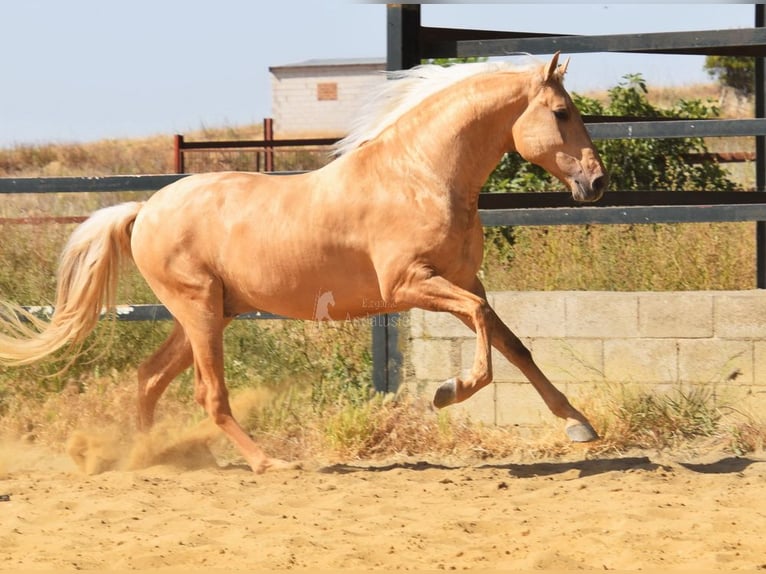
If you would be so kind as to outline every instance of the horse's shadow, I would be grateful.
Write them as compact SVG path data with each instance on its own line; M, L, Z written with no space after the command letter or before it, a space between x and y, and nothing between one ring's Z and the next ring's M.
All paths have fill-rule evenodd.
M704 474L721 474L738 473L742 472L754 463L766 463L766 460L735 456L723 458L717 461L709 463L678 463L683 467L691 471Z
M516 478L527 478L551 476L568 473L573 470L579 472L578 477L582 478L612 472L624 472L634 470L654 471L660 469L669 469L666 466L653 462L646 456L639 457L629 457L599 458L573 461L521 463L509 463L497 465L484 465L478 468L484 468L507 469L510 475Z
M561 462L510 463L470 465L470 467L479 470L495 469L508 471L510 475L519 478L526 478L555 475L566 473L572 470L578 470L582 477L616 471L624 471L633 469L656 470L662 466L653 462L647 457L630 457L628 458L613 458L584 460ZM410 470L414 471L435 470L463 470L469 467L461 465L453 466L423 461L416 462L400 462L384 465L359 465L337 464L321 468L319 472L334 474L345 474L361 472L386 472L394 470Z
M340 463L327 466L321 468L317 471L324 474L348 474L362 472L387 472L395 470L410 470L414 471L435 470L459 470L461 466L452 466L422 461L416 462L400 462L382 465L355 465Z
M647 456L630 457L597 458L584 460L553 462L513 463L487 464L469 467L479 470L488 469L506 470L513 478L529 478L559 475L578 470L578 479L613 472L672 470L671 466L654 462ZM364 472L388 472L394 470L422 471L427 470L459 470L468 468L461 465L453 466L423 461L416 462L400 462L383 465L360 465L338 464L322 467L318 472L330 474L346 474ZM753 464L766 462L762 460L743 457L727 457L711 463L677 463L682 467L693 472L705 474L724 474L741 472Z

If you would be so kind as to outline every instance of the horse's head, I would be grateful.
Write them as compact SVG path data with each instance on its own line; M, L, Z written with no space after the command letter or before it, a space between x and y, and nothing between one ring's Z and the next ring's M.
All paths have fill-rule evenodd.
M608 184L608 175L594 146L579 113L562 84L568 61L559 66L557 52L548 64L541 68L541 73L532 84L527 107L515 123L512 130L515 150L525 159L542 167L563 182L571 190L573 198L578 201L596 201L601 197Z

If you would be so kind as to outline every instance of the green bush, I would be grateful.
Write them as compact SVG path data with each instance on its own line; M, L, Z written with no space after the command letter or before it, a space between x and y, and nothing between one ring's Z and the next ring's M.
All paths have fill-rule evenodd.
M731 87L746 96L753 95L755 86L755 59L751 57L719 56L712 55L706 57L704 67L710 76L717 79L721 85Z
M703 138L668 138L664 139L621 139L599 142L599 151L610 173L611 190L663 190L672 191L689 190L731 191L737 188L736 184L728 178L726 171L715 162L691 163L685 158L688 154L709 152ZM681 100L669 109L660 109L650 104L647 98L648 90L642 77L637 74L624 76L624 81L609 91L609 104L605 106L596 100L575 94L574 101L583 114L640 116L649 118L708 119L718 117L720 111L714 103L697 100Z

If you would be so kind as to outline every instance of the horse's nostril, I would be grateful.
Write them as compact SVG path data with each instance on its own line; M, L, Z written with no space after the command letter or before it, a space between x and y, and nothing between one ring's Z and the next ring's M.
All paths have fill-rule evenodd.
M608 184L608 178L604 175L602 175L597 177L591 182L591 186L593 191L600 195L604 192Z

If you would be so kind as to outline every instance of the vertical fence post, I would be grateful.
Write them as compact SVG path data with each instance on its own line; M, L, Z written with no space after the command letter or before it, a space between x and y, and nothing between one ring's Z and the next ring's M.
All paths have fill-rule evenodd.
M420 64L420 49L419 42L421 22L420 4L389 4L387 8L387 71L393 71L411 68ZM372 337L373 365L373 383L376 391L390 393L398 391L400 381L402 358L399 346L399 328L402 315L396 313L373 316Z
M372 317L372 349L373 371L373 385L376 392L387 393L395 393L399 388L402 359L399 343L399 327L403 316L398 313L391 313Z
M387 8L387 70L392 71L408 69L421 64L420 44L421 10L419 4L389 4Z
M175 171L176 174L181 174L185 173L184 152L183 153L184 141L184 136L180 134L176 134L174 137L174 149Z
M274 171L274 148L271 146L264 146L264 153L265 157L264 166L264 171L269 172ZM269 142L274 140L273 127L273 118L264 118L263 123L264 141Z
M766 288L766 221L756 221L756 280L757 288L761 289ZM755 57L755 118L766 118L766 65L763 57ZM756 192L766 193L766 136L758 134L755 138L756 152L756 160L755 164L756 174ZM766 15L765 6L761 4L755 4L755 27L762 28L766 26Z

